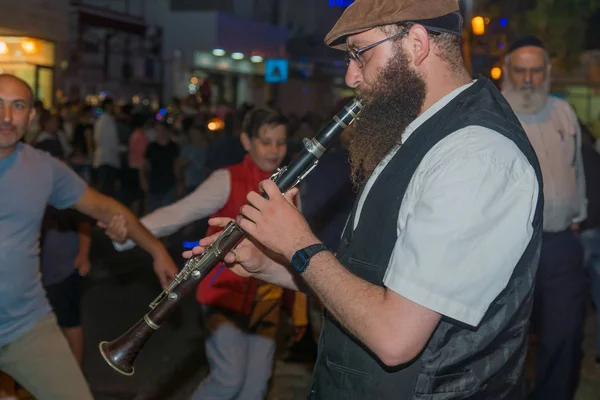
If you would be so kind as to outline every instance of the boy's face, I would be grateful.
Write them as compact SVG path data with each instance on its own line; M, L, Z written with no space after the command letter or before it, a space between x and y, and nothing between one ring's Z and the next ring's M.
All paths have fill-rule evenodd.
M265 125L260 128L257 136L250 138L246 133L242 133L241 139L243 147L249 154L257 166L262 170L270 173L275 172L285 157L287 150L287 136L286 127L282 125Z

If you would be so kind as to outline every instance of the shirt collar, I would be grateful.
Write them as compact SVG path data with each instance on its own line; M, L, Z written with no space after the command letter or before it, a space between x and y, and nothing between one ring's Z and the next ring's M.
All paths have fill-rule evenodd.
M472 85L476 80L459 87L454 90L443 97L431 106L418 116L415 120L411 122L405 130L402 136L402 141L405 142L411 134L421 126L425 122L433 116L444 107L448 104L461 93Z

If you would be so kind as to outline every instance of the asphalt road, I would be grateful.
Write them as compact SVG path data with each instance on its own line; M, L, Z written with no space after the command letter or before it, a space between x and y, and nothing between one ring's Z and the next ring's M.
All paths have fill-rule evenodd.
M150 257L138 248L121 254L116 252L101 232L95 230L92 251L92 271L86 279L82 308L86 345L84 371L97 400L172 400L189 399L194 389L208 372L203 346L204 333L197 303L192 294L183 300L179 311L171 315L168 321L149 340L136 361L134 376L122 376L105 363L98 350L98 343L103 340L112 340L126 331L147 312L149 303L160 293L159 283L154 274ZM268 400L293 400L306 398L311 366L300 364L287 364L280 361L276 365ZM182 241L170 240L173 245L169 247L176 261L181 265L185 262L180 256L181 249L178 245Z

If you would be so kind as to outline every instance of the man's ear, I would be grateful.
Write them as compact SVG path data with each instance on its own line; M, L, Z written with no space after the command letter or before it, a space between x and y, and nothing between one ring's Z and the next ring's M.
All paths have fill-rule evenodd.
M242 145L246 152L249 152L251 148L251 140L247 133L246 132L242 132L240 136L240 140Z
M30 125L35 117L36 117L37 113L36 109L32 106L31 105L29 116L29 123Z
M409 48L408 50L411 55L412 62L415 66L419 66L425 59L429 55L430 51L430 40L429 35L424 27L420 25L416 24L411 27L409 31Z

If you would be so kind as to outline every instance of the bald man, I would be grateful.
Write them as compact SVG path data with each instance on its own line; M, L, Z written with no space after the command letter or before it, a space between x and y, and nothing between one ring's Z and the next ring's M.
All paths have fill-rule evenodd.
M124 215L131 238L153 256L155 271L163 286L174 276L177 270L173 261L160 241L153 237L126 208L116 201L95 191L66 166L46 153L35 149L20 141L35 115L32 105L33 93L27 83L12 75L0 74L0 194L0 284L0 369L10 375L39 400L89 400L92 396L84 377L59 328L40 281L39 258L39 231L46 206L50 205L58 209L73 208L108 225L114 215Z
M576 232L580 224L587 216L587 204L581 145L581 131L575 112L566 101L549 95L551 66L549 56L542 41L534 36L524 36L512 44L505 59L503 93L519 119L536 153L542 170L544 191L543 242L536 282L533 321L540 343L536 365L536 375L533 396L534 400L569 400L573 398L576 390L582 356L583 324L587 288L583 262L583 250Z

